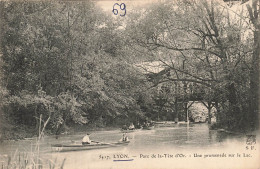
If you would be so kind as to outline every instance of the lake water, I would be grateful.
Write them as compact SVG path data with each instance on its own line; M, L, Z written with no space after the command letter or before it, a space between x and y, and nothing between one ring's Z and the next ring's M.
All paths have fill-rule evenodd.
M202 160L201 163L194 163L194 168L206 165L210 161L203 158L195 157L196 154L215 153L223 153L227 154L231 152L234 153L247 151L245 142L247 136L243 135L226 134L228 133L213 130L209 130L208 124L175 124L170 127L156 127L151 130L138 130L127 134L130 140L129 144L125 146L113 147L108 148L71 152L52 152L50 144L62 143L66 144L74 142L80 142L82 138L86 133L79 133L72 135L63 135L57 139L53 136L47 136L41 141L40 152L43 159L51 161L56 161L57 165L60 165L65 158L65 163L64 168L123 168L151 168L170 168L174 166L184 168L182 165L187 166L187 162L194 160ZM10 141L5 141L4 143L0 143L0 149L2 160L8 155L15 156L15 152L26 153L34 151L35 141L33 138L32 140ZM113 130L111 131L92 131L90 137L92 140L109 143L118 141L122 136L122 132L119 130ZM235 158L227 160L237 160L237 165L239 165L239 159ZM259 158L255 154L250 160L253 158Z

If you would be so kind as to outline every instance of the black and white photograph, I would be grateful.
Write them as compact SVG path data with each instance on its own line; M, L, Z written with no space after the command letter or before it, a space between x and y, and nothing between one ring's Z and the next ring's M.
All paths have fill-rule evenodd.
M259 96L260 14L260 0L79 0L63 1L53 0L49 1L39 0L0 0L0 169L211 169L260 169Z

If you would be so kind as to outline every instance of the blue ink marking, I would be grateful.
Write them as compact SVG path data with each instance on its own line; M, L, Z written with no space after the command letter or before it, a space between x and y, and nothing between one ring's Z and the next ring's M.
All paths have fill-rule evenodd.
M118 14L118 10L116 9L115 8L116 5L121 6L117 3L116 2L113 6L113 10L111 11L115 14L113 15L117 15Z
M123 2L121 5L120 3L120 9L125 11L124 15L119 14L121 15L119 16L125 16L126 14L126 6ZM123 5L123 9L122 7Z
M129 159L125 160L113 160L114 162L125 161L133 161L135 159Z
M113 15L118 15L119 11L118 13L118 9L115 8L115 6L119 6L120 10L125 12L124 13L123 15L120 14L120 16L124 16L126 15L126 5L123 3L120 4L116 3L113 5L113 10L111 11L115 14Z

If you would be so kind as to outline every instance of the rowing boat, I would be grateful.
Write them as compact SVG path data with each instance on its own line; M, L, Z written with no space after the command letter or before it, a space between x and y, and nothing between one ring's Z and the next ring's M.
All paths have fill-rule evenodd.
M154 126L145 126L144 125L143 130L150 130L154 129Z
M98 149L112 147L127 145L128 145L129 141L125 142L121 142L109 143L100 143L102 142L87 144L88 145L76 144L53 144L51 145L52 151L59 152L77 151L88 150L94 149Z
M122 130L121 128L121 132L124 133L130 133L138 131L141 131L143 129L141 128L139 129L135 129L131 130L127 129L128 130Z

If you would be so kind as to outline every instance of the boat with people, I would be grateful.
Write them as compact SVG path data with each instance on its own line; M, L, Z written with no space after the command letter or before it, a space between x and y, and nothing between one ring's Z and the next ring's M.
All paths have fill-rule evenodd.
M144 122L144 123L142 127L143 130L150 130L154 129L155 123L152 121L148 121Z
M70 144L53 144L51 145L52 151L57 152L61 152L76 151L89 150L93 149L97 149L113 147L128 145L130 141L117 141L119 142L109 143L97 142L93 142L90 144L83 145L78 143Z
M141 129L146 130L150 130L154 129L154 125L152 126L145 126Z
M123 133L131 133L137 131L136 129L134 130L125 130L121 129L120 131Z
M132 123L131 122L129 126L127 125L126 124L122 126L121 131L121 132L125 133L129 133L140 130L142 128L136 128L134 124Z

